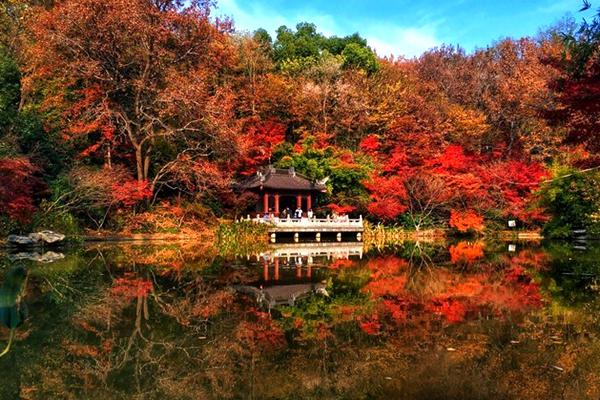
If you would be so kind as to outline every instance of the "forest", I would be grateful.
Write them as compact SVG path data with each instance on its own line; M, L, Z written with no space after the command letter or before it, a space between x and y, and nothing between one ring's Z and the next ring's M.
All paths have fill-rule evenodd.
M344 37L322 35L314 24L304 21L293 27L281 26L273 36L263 29L248 33L235 30L235 21L217 16L211 0L3 0L0 6L0 235L44 228L77 235L87 231L128 232L173 232L186 228L200 231L220 219L232 219L245 214L257 198L235 192L233 183L270 164L280 168L292 167L312 180L329 178L317 213L339 210L362 215L372 222L418 230L441 227L459 233L505 229L507 220L516 220L518 228L540 230L550 237L566 237L579 228L600 235L600 16L588 21L567 18L533 37L505 38L469 53L457 46L440 46L411 59L376 54L359 33Z

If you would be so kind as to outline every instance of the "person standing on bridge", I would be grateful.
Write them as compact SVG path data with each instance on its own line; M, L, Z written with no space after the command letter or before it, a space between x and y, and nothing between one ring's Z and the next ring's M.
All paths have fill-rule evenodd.
M314 215L312 209L309 209L307 212L307 216L309 220L312 220Z
M300 206L298 206L295 212L295 218L300 219L302 218L303 212L303 211Z

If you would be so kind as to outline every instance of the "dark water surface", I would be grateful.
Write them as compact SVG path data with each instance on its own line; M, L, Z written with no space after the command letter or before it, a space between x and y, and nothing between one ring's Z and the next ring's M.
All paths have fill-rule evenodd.
M90 245L46 255L46 261L18 260L28 255L0 254L0 351L7 350L0 360L0 399L492 399L600 399L600 244L464 242L446 243L406 243L388 248L363 248L361 243L275 246L258 255L225 256L209 243Z

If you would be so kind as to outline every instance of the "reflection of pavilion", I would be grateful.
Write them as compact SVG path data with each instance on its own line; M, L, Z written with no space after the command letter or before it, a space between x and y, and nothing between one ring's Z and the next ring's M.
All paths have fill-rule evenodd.
M321 260L349 259L351 257L355 257L362 258L363 252L363 248L362 243L352 242L348 243L302 243L279 245L271 245L269 250L256 255L257 261L262 261L263 267L263 281L280 280L281 269L290 269L295 270L295 279L301 279L306 278L311 280L313 272L313 266L322 266Z

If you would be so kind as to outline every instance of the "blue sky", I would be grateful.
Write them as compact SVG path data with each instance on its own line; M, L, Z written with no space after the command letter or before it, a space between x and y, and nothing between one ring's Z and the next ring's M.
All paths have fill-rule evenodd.
M401 0L350 0L342 1L312 0L300 1L278 0L218 0L216 15L232 17L237 31L253 31L262 26L272 34L279 25L294 27L299 21L315 22L319 31L327 35L344 36L358 31L381 56L391 55L412 57L420 54L425 50L443 43L460 45L469 51L487 45L500 38L533 35L542 27L551 26L569 12L579 18L592 16L593 10L582 13L576 12L582 5L582 0L424 0L417 1Z

